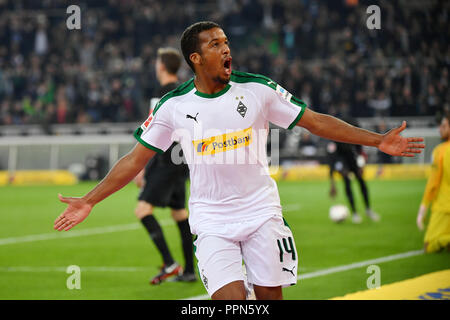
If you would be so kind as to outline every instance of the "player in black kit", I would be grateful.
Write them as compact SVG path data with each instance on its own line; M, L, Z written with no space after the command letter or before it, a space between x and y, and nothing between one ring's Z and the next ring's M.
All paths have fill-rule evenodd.
M365 161L362 150L362 146L336 142L330 142L327 147L329 157L330 177L331 184L330 191L330 195L333 199L336 195L336 188L333 173L336 171L340 173L344 181L346 194L348 201L349 201L352 213L352 222L357 224L362 222L361 216L357 213L351 186L350 173L353 173L359 183L361 192L363 196L367 215L372 221L379 221L380 218L378 214L371 209L367 185L363 178L363 168ZM349 118L343 120L357 127L356 120Z
M171 158L172 150L178 146L175 142L165 153L155 155L135 179L136 184L141 188L135 213L145 227L160 253L164 263L159 274L150 280L150 284L158 284L170 277L175 276L175 281L196 281L193 263L193 252L192 237L188 220L188 215L185 205L185 184L188 174L187 164L174 164ZM152 99L150 109L152 109L158 100L164 95L178 86L177 72L181 63L181 56L177 50L169 48L159 48L156 63L156 75L161 86L158 97ZM153 207L171 207L172 217L176 222L180 232L185 262L184 270L172 257L160 225L153 215Z

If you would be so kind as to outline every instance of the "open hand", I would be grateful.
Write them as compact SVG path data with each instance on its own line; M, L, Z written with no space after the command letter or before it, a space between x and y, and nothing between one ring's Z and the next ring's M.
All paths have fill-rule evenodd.
M58 193L59 200L69 205L60 216L55 220L54 225L54 229L60 231L64 230L67 231L83 221L89 214L93 207L87 203L83 198L69 197L64 197Z
M416 137L406 138L401 136L400 134L406 127L406 121L403 121L402 125L387 132L383 137L378 149L385 153L395 156L414 157L415 154L421 153L425 145L417 142L423 142L423 138Z

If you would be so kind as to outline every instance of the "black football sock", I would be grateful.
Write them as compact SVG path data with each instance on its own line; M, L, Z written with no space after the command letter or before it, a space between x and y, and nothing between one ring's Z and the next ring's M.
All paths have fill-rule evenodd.
M347 197L351 207L352 213L353 214L357 213L356 212L355 206L354 199L351 187L351 183L350 179L346 176L344 176L345 189Z
M366 209L370 209L370 203L369 199L368 190L365 181L361 178L363 177L358 177L358 180L360 184L360 188L363 195L364 200L366 208Z
M181 221L177 222L178 228L179 228L181 237L182 243L183 252L185 261L185 267L184 272L189 273L194 273L193 258L193 248L192 235L190 231L190 227L187 219Z
M168 266L174 263L174 261L170 253L169 249L165 240L164 235L160 226L160 225L153 215L148 215L141 219L142 223L147 230L150 236L155 244L161 255L165 265Z

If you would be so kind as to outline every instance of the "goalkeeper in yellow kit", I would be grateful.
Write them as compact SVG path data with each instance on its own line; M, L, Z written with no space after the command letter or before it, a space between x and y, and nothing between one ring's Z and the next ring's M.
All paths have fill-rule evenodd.
M436 252L445 249L450 250L450 114L448 111L441 121L439 129L441 137L444 141L433 150L433 160L431 173L427 183L425 191L417 217L417 224L419 229L423 230L423 224L428 208L431 202L431 215L424 239L424 248L426 253Z

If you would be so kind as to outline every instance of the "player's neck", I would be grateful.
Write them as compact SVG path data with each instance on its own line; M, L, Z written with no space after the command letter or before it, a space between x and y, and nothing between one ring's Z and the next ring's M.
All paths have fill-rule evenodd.
M159 81L161 86L164 86L170 83L174 83L178 81L178 77L175 75L167 73L165 73L161 75Z
M227 85L226 83L223 83L206 76L204 76L200 74L196 74L195 76L194 83L197 91L198 91L205 94L214 94L219 92L223 90Z

